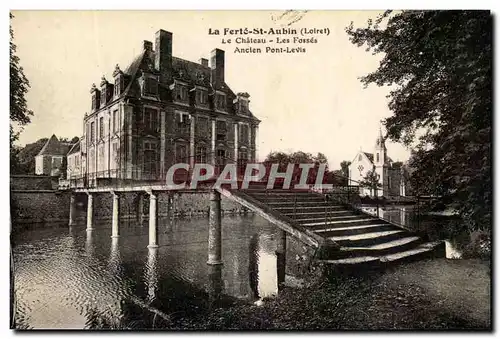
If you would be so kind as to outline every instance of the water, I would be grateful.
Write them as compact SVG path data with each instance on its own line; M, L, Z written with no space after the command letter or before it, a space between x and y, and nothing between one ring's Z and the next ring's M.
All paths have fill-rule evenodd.
M137 314L148 308L158 313L181 317L196 313L210 306L213 300L257 300L277 293L276 240L277 228L257 215L223 218L222 248L223 266L210 266L206 264L207 253L208 219L178 220L167 230L169 222L160 220L159 249L148 249L148 229L131 222L123 222L120 228L120 239L111 239L110 221L97 223L94 231L86 231L84 225L67 228L55 228L26 232L17 237L13 246L15 304L17 328L56 328L73 329L90 328L104 318L112 322L125 318L142 318Z
M454 222L457 220L444 217L434 216L418 216L416 206L413 205L409 206L395 206L379 207L378 214L379 217L414 231L423 231L429 236L432 241L437 240L444 240L446 248L446 257L449 259L460 259L462 256L461 245L460 240L453 236L450 236L446 227L447 223ZM377 215L377 207L371 206L361 206L362 210L373 215Z

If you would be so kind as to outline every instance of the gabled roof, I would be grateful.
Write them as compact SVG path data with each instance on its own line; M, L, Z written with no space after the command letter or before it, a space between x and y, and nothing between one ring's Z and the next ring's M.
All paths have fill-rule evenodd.
M37 156L42 155L62 156L66 154L68 148L67 144L65 144L61 143L55 135L52 135L50 139L48 140L40 151Z
M374 155L371 153L363 152L366 157L373 163L374 159Z

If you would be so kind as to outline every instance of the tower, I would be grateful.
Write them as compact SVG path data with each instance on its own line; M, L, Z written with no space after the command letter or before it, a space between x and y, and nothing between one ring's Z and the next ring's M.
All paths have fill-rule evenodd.
M374 152L374 163L375 167L382 166L386 163L387 159L387 150L385 144L385 140L382 134L381 128L379 126L379 135L376 140Z
M375 170L379 177L379 182L383 188L376 193L379 195L386 195L386 190L388 186L388 173L387 154L387 150L385 144L385 140L382 134L381 126L379 128L379 135L376 140L374 152L374 157L373 161Z

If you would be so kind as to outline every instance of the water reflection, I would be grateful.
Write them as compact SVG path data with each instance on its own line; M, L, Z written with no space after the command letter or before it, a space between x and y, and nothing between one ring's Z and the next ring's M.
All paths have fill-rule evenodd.
M224 289L224 284L222 278L222 273L223 265L208 265L209 269L208 268L209 274L209 285L208 289L209 299L212 306L218 306L220 301L221 296Z
M94 256L95 250L94 242L93 237L94 239L93 231L91 230L86 230L86 234L85 251L88 257L91 258Z
M167 314L197 314L204 306L215 305L225 297L254 300L277 293L276 227L259 217L251 214L243 217L223 217L222 265L211 266L206 264L208 225L207 219L175 220L171 232L158 234L159 248L148 249L148 229L137 224L125 222L120 225L120 238L111 238L111 226L109 221L104 222L95 221L94 231L86 231L84 225L73 227L69 236L67 228L26 232L13 246L15 271L14 276L14 286L19 300L16 313L30 328L91 328L110 323L129 316L140 318L139 314L144 305L149 305ZM166 227L168 220L159 221L159 226ZM95 320L98 315L106 319Z
M158 248L148 248L148 253L147 262L145 268L145 280L147 288L147 296L148 302L152 302L156 299L156 295L158 287L158 269L157 265L158 257Z

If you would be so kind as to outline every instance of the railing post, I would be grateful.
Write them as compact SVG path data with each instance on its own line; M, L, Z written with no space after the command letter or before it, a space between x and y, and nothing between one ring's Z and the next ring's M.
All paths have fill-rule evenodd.
M379 206L378 191L378 187L375 186L375 190L376 204L376 209L377 217L379 217Z
M328 204L327 203L327 199L325 195L325 201L324 199L325 205L325 210L324 214L325 222L325 228L327 225L327 208Z
M294 204L293 215L294 221L296 218L296 212L297 198L297 194L294 194Z

